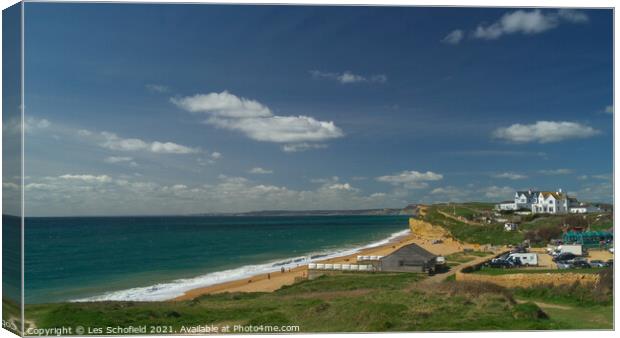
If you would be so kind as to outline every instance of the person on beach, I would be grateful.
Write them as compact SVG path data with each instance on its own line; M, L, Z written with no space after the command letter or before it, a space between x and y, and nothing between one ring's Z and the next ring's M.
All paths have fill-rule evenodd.
M281 273L284 273L285 272L285 268L283 267L281 267Z
M268 272L267 277L270 281L270 273L269 274Z

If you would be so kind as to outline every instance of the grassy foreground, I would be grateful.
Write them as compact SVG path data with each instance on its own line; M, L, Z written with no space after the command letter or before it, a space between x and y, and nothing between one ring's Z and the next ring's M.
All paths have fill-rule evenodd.
M426 277L416 274L358 273L333 276L324 276L314 280L301 282L272 293L245 293L210 295L184 302L123 302L75 303L30 305L26 307L26 317L40 328L81 325L87 327L155 325L171 327L172 333L182 333L182 326L211 325L269 325L274 326L299 325L299 332L339 332L496 330L612 328L612 303L602 305L580 304L565 307L561 314L544 311L536 302L553 302L559 295L541 291L518 294L524 300L517 302L510 291L492 284L455 282L443 282L428 288L417 283ZM602 315L591 321L568 319L594 307Z

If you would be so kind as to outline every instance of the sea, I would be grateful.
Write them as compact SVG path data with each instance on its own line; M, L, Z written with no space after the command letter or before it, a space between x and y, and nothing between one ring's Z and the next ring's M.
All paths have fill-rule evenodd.
M99 217L25 218L25 304L39 303L119 300L132 301L160 301L174 298L189 290L264 273L291 268L318 260L355 253L363 248L381 245L408 232L408 216L280 216L274 217L226 216L171 216L167 217Z

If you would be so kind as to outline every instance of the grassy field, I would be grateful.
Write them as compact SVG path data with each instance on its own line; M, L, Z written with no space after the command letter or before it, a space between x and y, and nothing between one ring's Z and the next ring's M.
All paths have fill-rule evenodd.
M418 286L418 282L427 277L416 274L399 274L374 273L370 274L347 274L332 276L324 276L314 280L301 282L272 293L245 293L210 295L201 297L192 301L176 302L115 302L30 305L26 307L26 316L40 328L81 325L87 327L154 325L170 327L177 334L182 326L206 325L298 325L301 332L341 332L499 330L582 328L611 328L611 322L567 322L568 314L558 314L558 318L543 311L533 302L537 300L549 301L549 294L523 293L519 295L524 302L516 302L511 292L503 288L490 284L447 281L432 288Z
M484 244L500 245L505 244L515 244L523 241L523 234L519 232L506 232L501 224L489 224L471 225L445 216L439 213L440 208L444 208L446 212L452 212L448 206L430 206L427 210L424 220L433 224L440 225L449 231L453 237L464 242Z

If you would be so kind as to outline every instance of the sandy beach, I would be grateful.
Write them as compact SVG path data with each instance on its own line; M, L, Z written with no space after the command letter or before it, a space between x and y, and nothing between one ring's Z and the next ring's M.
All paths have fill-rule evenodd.
M388 255L402 246L413 243L417 244L434 254L444 256L469 248L478 250L479 248L473 245L464 244L451 238L444 229L419 220L410 219L410 233L396 238L384 245L364 249L355 254L337 257L321 261L317 263L355 263L358 255L370 255L383 256ZM227 292L272 292L286 285L292 284L298 279L307 278L307 264L282 272L278 271L268 274L262 274L238 280L190 290L183 295L174 299L176 301L189 300L202 295ZM441 240L441 243L433 244L433 240Z

